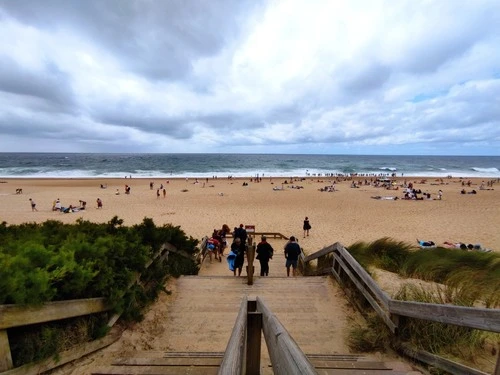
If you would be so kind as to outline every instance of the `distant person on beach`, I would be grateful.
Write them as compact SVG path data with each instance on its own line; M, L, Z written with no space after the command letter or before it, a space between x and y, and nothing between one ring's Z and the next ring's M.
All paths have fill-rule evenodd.
M304 239L307 236L309 236L309 231L311 228L311 226L308 217L305 217L303 224L304 235Z
M438 193L438 200L442 200L442 196L443 194L442 190L439 190Z
M101 199L99 198L97 198L97 207L98 209L102 209L103 208L103 204Z
M36 204L34 200L31 198L29 198L29 200L31 204L32 211L39 211L36 208Z
M257 255L256 259L258 259L260 263L261 268L260 272L260 276L269 276L269 260L272 259L274 251L272 247L267 241L266 236L262 235L261 238L261 242L257 246L256 251Z
M286 261L285 265L287 269L287 277L291 276L290 275L290 267L294 268L293 269L293 275L295 278L298 264L298 258L301 253L301 249L294 236L291 236L284 249Z

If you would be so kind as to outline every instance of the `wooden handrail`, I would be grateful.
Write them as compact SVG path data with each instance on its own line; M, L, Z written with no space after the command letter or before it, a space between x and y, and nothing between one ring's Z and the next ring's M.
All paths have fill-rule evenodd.
M358 290L366 296L367 291L363 283L368 289L382 304L386 308L388 313L408 317L445 323L494 332L500 332L500 309L496 309L425 303L395 300L389 297L387 293L381 289L375 281L340 243L335 243L305 258L306 262L334 252L334 261L338 263L342 269L351 279L355 284ZM335 277L338 278L339 274L332 268Z
M257 297L257 311L262 312L262 326L266 343L272 364L274 374L285 375L318 374L312 364L275 315L271 311L261 297Z
M392 299L377 285L375 281L341 244L338 242L304 258L304 263L323 257L333 252L333 264L331 271L334 277L342 284L342 273L348 276L356 287L363 295L392 332L396 333L398 316L402 316L438 322L494 332L500 332L500 309L479 308L450 305L425 303L410 301L401 301ZM418 349L412 348L407 344L399 343L405 354L420 361L457 374L486 374L480 371ZM494 375L500 375L500 354L499 352Z
M230 338L227 345L223 359L218 372L219 375L232 374L242 374L243 372L244 355L246 351L246 343L245 338L247 325L248 303L247 297L245 296L242 301Z

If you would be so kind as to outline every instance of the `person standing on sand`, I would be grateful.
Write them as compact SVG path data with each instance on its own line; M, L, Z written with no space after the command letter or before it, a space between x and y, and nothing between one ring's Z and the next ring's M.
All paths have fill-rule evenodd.
M33 212L35 211L39 211L36 208L36 204L34 200L31 198L29 198L30 204L31 202L31 207Z
M287 269L287 277L291 276L290 275L290 267L294 268L293 269L293 275L295 278L298 262L298 258L301 253L301 249L294 236L291 236L289 242L286 244L284 249L286 261L285 265Z
M256 251L257 255L256 259L258 259L260 263L261 268L260 272L260 276L268 276L269 272L269 260L272 259L274 251L272 247L267 241L266 236L262 235L261 238L261 242L257 246Z
M101 199L99 198L97 198L97 207L98 209L102 209L103 208L103 204Z
M303 221L304 238L307 236L305 235L309 236L309 231L311 228L311 226L308 217L306 215L304 222Z

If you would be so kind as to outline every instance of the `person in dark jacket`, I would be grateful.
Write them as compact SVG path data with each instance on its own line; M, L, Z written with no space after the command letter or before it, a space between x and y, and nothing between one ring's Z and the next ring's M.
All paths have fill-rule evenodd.
M259 260L261 268L260 272L260 276L268 276L269 272L269 260L272 259L273 253L274 251L271 245L267 241L266 236L263 235L261 238L261 242L257 245L256 254L257 252L257 259Z
M285 265L287 269L287 276L290 276L290 267L294 268L293 269L293 276L296 276L296 272L298 263L298 259L301 253L301 249L294 236L291 236L289 242L286 244L284 249L285 253L286 263Z

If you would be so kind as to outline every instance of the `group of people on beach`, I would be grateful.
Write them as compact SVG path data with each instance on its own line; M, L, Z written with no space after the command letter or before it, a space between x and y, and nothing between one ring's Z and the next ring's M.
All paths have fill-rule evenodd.
M229 270L233 272L234 276L241 276L245 258L248 250L248 246L251 245L251 239L242 223L231 232L228 225L224 224L221 229L214 229L211 237L206 240L205 245L211 264L214 258L221 263L224 255L224 251L227 246L227 235L230 234L233 238L227 258ZM274 253L274 249L268 241L266 236L262 235L261 240L256 247L256 258L260 264L260 276L269 276L269 262L273 257ZM295 236L291 236L289 240L284 247L284 251L286 260L285 265L287 269L287 276L290 276L290 269L294 270L292 273L295 277L298 264L298 260L301 253L301 249ZM305 217L303 224L304 238L308 237L311 226L308 217Z

